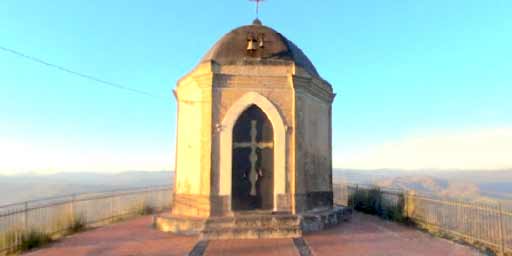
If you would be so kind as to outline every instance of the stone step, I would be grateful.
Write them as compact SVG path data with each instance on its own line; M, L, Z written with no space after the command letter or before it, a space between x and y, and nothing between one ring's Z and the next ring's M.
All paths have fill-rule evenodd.
M221 222L227 222L235 220L246 221L260 220L265 221L277 220L284 221L289 220L293 220L297 219L297 216L291 215L242 215L238 216L220 217L213 217L209 219L210 221Z
M290 215L288 216L245 216L241 217L239 216L227 218L216 218L208 220L205 224L205 228L264 228L281 227L300 226L300 219L295 216Z
M211 223L205 224L206 229L207 228L262 228L283 227L287 227L300 226L300 222L299 221L287 222L260 222L256 221L246 222L240 222L236 221L238 222L229 222L215 223Z
M260 238L285 238L298 237L304 233L319 231L349 220L352 212L351 208L336 206L337 207L326 209L317 209L305 213L294 215L287 212L247 212L239 213L237 212L230 216L202 218L187 217L171 215L162 215L156 216L153 223L157 229L167 232L188 235L195 235L199 234L202 239L233 239L238 238L247 239L251 238L255 239Z
M250 239L273 238L292 238L299 237L303 234L299 226L288 226L290 227L268 228L220 228L206 229L201 231L200 238L205 240L224 239Z

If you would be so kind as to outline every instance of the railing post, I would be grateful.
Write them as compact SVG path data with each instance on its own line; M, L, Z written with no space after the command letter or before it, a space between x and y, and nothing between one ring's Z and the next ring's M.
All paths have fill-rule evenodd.
M344 196L343 197L344 202L344 206L348 207L349 201L349 185L348 183L344 183L343 187L342 188L343 191L342 192Z
M406 196L405 200L406 210L406 217L410 219L413 217L415 209L415 201L416 191L414 190L408 190Z
M503 211L501 202L498 202L498 206L499 214L498 219L499 217L499 233L500 243L499 254L500 256L504 256L505 254L505 237L503 223Z
M113 207L114 203L113 202L114 194L113 192L110 196L110 219L112 224L114 221L114 216L113 211L114 213Z
M403 190L403 194L402 192L404 203L403 207L404 207L403 211L406 218L409 218L409 203L408 205L409 195L410 191L408 190Z
M28 229L28 202L27 200L24 204L24 231L27 231Z
M147 203L147 189L148 188L144 189L142 196L141 210L142 214L145 214L145 206Z
M75 194L72 194L71 198L70 207L71 223L73 225L74 225L76 221L75 216L75 196L76 198Z

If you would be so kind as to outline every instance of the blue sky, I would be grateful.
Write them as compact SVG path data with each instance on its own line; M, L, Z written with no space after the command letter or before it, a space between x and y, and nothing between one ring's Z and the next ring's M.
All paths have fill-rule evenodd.
M449 1L302 1L269 0L263 4L260 16L264 24L273 27L301 47L314 63L322 76L332 84L337 95L334 105L333 122L334 167L367 168L381 167L396 168L493 168L512 167L512 128L512 17L512 1ZM0 172L41 171L107 171L172 169L174 156L176 107L172 93L177 80L193 68L210 47L223 35L236 27L250 23L254 17L254 4L244 0L218 1L108 1L92 0L70 1L2 0L0 4L0 46L10 48L83 73L162 96L157 99L109 87L35 63L0 50L0 153L6 158L0 162ZM483 155L487 158L476 161L469 161Z

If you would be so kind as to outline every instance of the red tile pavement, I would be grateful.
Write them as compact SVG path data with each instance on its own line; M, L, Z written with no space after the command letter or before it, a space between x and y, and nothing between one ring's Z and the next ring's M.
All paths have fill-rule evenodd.
M330 256L339 255L362 256L453 256L482 255L474 249L443 239L437 238L416 229L408 227L395 223L384 221L376 217L359 213L354 213L351 221L342 224L335 228L307 235L304 237L314 255Z
M192 237L178 236L158 231L151 227L152 219L151 215L132 220L118 223L104 227L80 233L67 237L56 243L52 244L47 248L40 249L26 254L28 256L92 256L99 255L104 256L135 255L139 256L146 255L162 255L168 256L177 255L182 256L188 254L196 243L198 238Z
M228 256L235 256L242 255L249 256L266 255L270 256L274 255L279 256L298 256L299 254L293 243L292 239L260 239L258 240L220 240L210 241L205 252L205 256L213 256L217 255Z
M416 256L423 255L446 256L479 255L475 250L446 240L437 238L417 230L394 223L383 221L375 217L358 213L354 213L352 220L335 228L304 236L306 241L314 255L384 256ZM159 232L151 227L151 216L135 219L92 230L67 237L47 247L25 254L32 256L90 256L97 255L101 256L148 255L187 255L197 242L197 237L186 237ZM275 255L284 256L299 255L291 239L263 239L261 240L226 240L210 241L204 255Z

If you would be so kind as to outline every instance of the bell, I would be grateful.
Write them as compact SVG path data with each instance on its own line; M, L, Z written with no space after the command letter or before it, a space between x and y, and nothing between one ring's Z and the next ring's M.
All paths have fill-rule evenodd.
M262 37L259 41L259 48L264 48L264 41Z
M253 40L248 40L247 49L249 51L253 51L257 49L255 43L255 41Z

